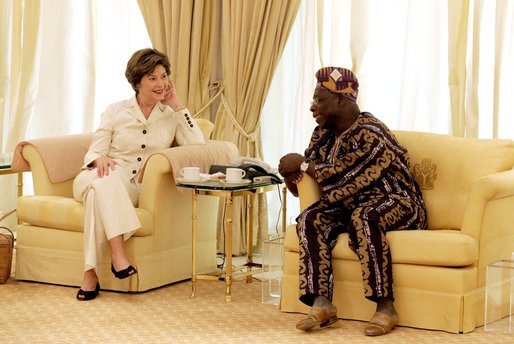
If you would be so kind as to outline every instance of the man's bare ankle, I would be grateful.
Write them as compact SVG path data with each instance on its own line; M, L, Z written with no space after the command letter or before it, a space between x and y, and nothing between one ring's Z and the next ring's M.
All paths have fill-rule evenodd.
M377 306L376 311L382 313L386 314L390 316L391 316L397 313L394 306L394 302L392 299L388 298L382 298L377 302Z
M332 304L331 300L324 296L317 296L314 301L313 306L327 308L334 308L336 307Z

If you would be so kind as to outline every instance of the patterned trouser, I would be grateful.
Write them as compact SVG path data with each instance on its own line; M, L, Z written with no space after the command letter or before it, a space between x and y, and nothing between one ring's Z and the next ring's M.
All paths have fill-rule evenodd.
M375 302L380 298L393 298L393 287L391 255L386 237L386 231L408 229L426 229L426 218L424 210L411 203L396 199L389 198L367 202L360 207L350 210L321 201L317 202L303 211L297 219L297 231L300 243L300 300L311 307L316 296L324 296L331 300L333 295L333 274L331 260L331 252L337 241L338 236L342 233L349 233L349 246L358 255L361 265L365 297Z

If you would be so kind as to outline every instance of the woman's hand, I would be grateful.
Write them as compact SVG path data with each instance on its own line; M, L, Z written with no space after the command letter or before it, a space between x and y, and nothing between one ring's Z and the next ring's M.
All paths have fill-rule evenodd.
M107 157L102 156L94 161L92 165L97 168L97 174L99 178L103 178L104 176L109 175L109 170L114 170L115 167L118 163L112 159Z
M184 108L182 104L178 98L174 84L169 78L168 80L168 84L165 89L164 99L163 97L162 103L167 105L171 107L175 112Z

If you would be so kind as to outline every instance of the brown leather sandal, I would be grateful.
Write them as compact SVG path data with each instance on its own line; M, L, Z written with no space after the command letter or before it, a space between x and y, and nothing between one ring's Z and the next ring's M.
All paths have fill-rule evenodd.
M399 321L399 318L397 313L391 316L380 312L375 312L372 318L366 327L364 331L365 335L370 336L379 336L387 334L391 332L395 328Z
M309 331L318 327L323 328L331 325L339 320L337 317L337 308L330 309L316 306L311 308L309 312L307 317L299 321L296 325L297 329L305 331Z

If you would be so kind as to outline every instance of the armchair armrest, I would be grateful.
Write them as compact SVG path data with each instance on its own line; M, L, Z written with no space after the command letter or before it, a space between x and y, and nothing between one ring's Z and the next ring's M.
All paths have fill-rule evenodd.
M320 199L321 197L321 190L316 180L310 176L305 173L304 174L301 180L297 185L300 202L300 209L303 210Z
M478 179L472 187L470 193L464 214L463 223L461 229L462 232L471 236L478 241L482 235L482 228L484 217L486 213L486 207L491 205L487 203L497 200L507 199L512 197L514 201L514 169L506 171L487 175ZM513 228L512 234L514 234Z
M468 234L478 242L479 250L479 254L477 263L478 269L478 285L481 286L485 284L485 266L490 263L502 259L510 259L511 255L514 250L514 211L514 170L508 170L506 171L487 175L479 179L472 187L464 215L463 224L461 230L464 234Z
M155 202L159 199L156 196L161 188L162 178L166 178L172 181L180 176L180 168L188 166L196 166L200 167L200 171L207 173L211 165L216 164L225 165L231 162L238 154L238 149L233 143L226 141L209 140L205 145L193 145L179 146L165 149L151 155L147 161L144 170L142 182L143 186L140 196L139 203L139 207L153 212L156 206ZM162 175L169 174L165 176Z
M83 134L59 136L23 141L18 144L16 148L13 160L13 171L31 171L33 176L34 192L37 195L51 195L67 197L73 197L72 186L74 177L81 171L81 167L83 163L83 157L87 151L90 142L92 137L92 133Z

